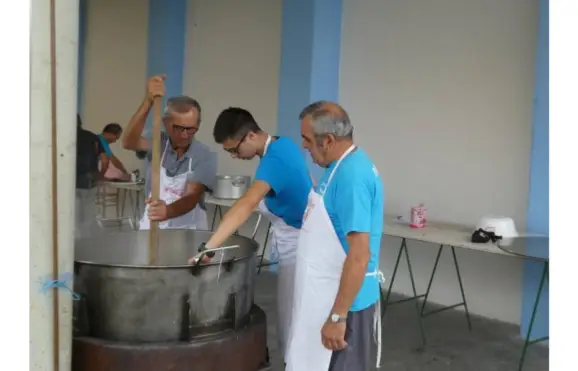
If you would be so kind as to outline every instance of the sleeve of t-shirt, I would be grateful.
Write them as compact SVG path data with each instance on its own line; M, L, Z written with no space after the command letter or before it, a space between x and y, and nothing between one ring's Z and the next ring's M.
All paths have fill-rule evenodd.
M96 150L98 155L100 156L100 154L105 153L106 155L106 153L101 141L100 141L99 137L95 135L94 137L94 141L96 145Z
M103 151L108 158L112 157L112 152L108 143L103 143L101 139L99 137L99 142L100 142L103 149Z
M217 156L215 152L207 151L203 158L199 162L192 173L187 177L187 182L192 183L197 182L202 184L210 190L214 190L214 184L217 173Z
M279 194L283 189L287 183L287 172L284 170L285 166L281 159L276 156L264 156L261 160L255 174L255 180L259 180L267 183L276 194Z
M160 152L162 158L162 155L168 140L169 139L167 134L163 132L161 132L161 141L160 139L161 145ZM150 162L152 161L152 148L149 148L146 155L147 160ZM150 135L150 139L152 143L152 135Z
M344 178L342 184L338 184L337 190L335 196L339 205L335 210L345 236L352 232L365 233L369 233L371 229L371 214L372 194L367 183L361 178L356 176L354 177Z

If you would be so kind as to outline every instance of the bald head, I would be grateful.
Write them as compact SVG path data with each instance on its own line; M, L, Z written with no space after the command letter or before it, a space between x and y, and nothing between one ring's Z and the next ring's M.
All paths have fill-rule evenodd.
M298 118L302 121L307 118L311 125L316 136L321 136L331 134L337 139L351 139L353 134L353 127L351 124L348 114L339 104L328 101L318 101L309 105L302 110Z

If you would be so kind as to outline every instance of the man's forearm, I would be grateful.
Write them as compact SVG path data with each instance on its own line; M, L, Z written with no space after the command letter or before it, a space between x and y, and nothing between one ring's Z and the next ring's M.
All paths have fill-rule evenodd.
M123 172L123 173L128 174L127 170L126 169L120 160L117 160L119 159L115 157L117 156L113 156L112 155L111 160L115 167L116 167Z
M168 219L176 218L185 214L194 209L197 205L203 195L202 193L192 193L184 196L171 204L167 205L167 215Z
M141 105L135 113L131 118L127 126L124 131L124 134L122 140L123 147L126 149L135 150L143 150L143 148L138 148L140 140L148 115L149 114L153 104L153 101L147 98L145 98Z
M343 316L347 314L353 303L363 283L368 265L368 260L363 257L352 256L348 255L344 264L337 296L331 313L335 313Z
M215 248L219 247L246 222L254 210L254 207L249 200L239 199L224 216L216 230L206 244L207 248Z

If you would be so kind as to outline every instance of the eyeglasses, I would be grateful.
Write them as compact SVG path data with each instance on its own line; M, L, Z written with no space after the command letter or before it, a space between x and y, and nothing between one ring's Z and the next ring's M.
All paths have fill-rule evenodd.
M243 135L237 145L233 148L231 148L225 149L225 151L231 154L238 154L241 145L244 141L248 135L250 133L245 133L247 134Z
M189 135L191 135L195 134L198 130L198 128L196 127L187 127L173 124L172 126L174 131L177 133L181 133L185 132Z

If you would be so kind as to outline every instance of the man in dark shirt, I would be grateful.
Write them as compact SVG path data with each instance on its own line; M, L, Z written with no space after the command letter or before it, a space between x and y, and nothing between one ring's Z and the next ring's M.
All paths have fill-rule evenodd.
M98 162L100 154L104 152L97 135L83 128L81 118L77 114L77 151L76 174L76 196L75 211L76 215L75 234L77 238L89 236L91 231L96 224L96 190L97 182L102 176L98 169Z

